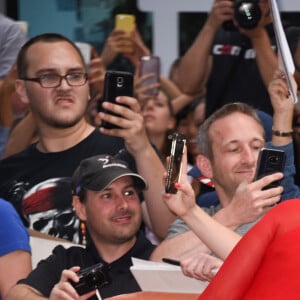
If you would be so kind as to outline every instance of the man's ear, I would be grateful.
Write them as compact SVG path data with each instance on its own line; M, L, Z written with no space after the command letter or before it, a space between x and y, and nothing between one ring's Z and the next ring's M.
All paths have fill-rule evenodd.
M209 178L213 178L213 174L212 167L210 160L205 156L201 154L199 154L196 159L196 164L198 168L205 177Z
M86 221L86 217L85 204L80 201L78 196L77 195L73 195L73 202L72 200L73 207L76 213L76 214L80 220L85 221Z
M18 94L21 101L26 104L29 104L29 100L27 94L25 86L25 82L22 80L17 79L15 82L15 87L17 94Z

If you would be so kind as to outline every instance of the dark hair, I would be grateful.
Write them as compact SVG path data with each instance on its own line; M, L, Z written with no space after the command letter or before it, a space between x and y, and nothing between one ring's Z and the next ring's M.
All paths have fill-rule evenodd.
M247 104L243 103L237 103L230 103L226 104L219 109L210 116L204 122L200 127L198 137L198 144L200 151L200 153L208 158L213 161L212 143L212 139L209 131L212 124L216 121L237 112L244 114L252 118L262 127L264 134L265 139L265 135L264 128L261 121L255 111L254 108Z
M73 188L73 191L72 192L74 196L78 196L79 200L81 203L85 203L86 201L86 197L87 193L86 189L77 187L78 188Z
M22 78L27 76L28 63L27 58L27 53L29 48L33 45L39 42L52 43L64 41L68 43L72 46L73 46L81 58L83 65L84 63L83 57L81 53L81 52L76 45L76 44L66 37L60 34L54 33L43 33L45 34L38 35L30 39L23 45L18 54L17 59L17 64L18 78Z
M192 111L193 113L199 104L205 103L206 99L205 96L201 95L202 96L197 97L190 103L183 107L176 115L176 128L179 124L179 122L186 118Z

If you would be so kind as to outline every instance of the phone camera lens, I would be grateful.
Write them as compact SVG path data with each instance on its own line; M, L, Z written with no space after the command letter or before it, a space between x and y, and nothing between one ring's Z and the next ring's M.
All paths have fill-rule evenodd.
M117 84L119 85L123 85L124 81L124 78L122 77L117 77Z
M269 159L270 162L272 163L276 163L278 161L278 157L274 156L271 156Z

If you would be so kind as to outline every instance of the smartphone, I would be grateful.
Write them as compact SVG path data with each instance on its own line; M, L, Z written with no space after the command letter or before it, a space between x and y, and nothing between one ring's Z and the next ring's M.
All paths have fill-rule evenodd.
M285 158L285 152L281 150L272 149L266 148L262 148L259 153L256 171L255 177L255 181L265 176L278 172L284 172ZM280 185L282 181L278 180L271 183L263 188L263 190L264 190L276 187Z
M131 14L117 14L115 17L115 29L119 29L123 30L129 35L134 30L135 26L135 16Z
M114 103L117 96L128 96L133 97L133 74L128 72L118 71L107 71L105 74L104 85L103 96L102 101L106 101ZM101 126L108 129L118 128L119 127L103 120ZM100 108L102 103L99 103L100 107L98 107L98 111L104 111ZM106 110L104 110L105 113L109 113L114 115L116 115Z
M172 141L170 154L169 161L167 168L167 176L165 186L165 192L167 193L176 194L177 192L175 185L180 179L181 172L182 158L184 147L186 143L186 139L182 134L175 132L172 136Z
M143 82L142 86L147 86L151 84L157 83L159 82L160 70L160 58L157 56L142 56L140 59L140 76L151 73L155 74L154 75L154 76L148 79ZM159 88L155 88L148 91L147 94L152 95L157 95L159 91Z

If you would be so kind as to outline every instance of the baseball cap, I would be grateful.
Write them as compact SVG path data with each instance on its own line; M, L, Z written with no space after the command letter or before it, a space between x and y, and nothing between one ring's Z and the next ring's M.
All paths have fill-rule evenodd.
M136 186L142 190L147 188L147 183L145 179L138 174L131 171L125 162L121 160L117 159L110 155L97 155L85 159L81 161L79 165L73 174L72 179L72 186L75 193L78 193L78 189L84 188L85 189L95 191L99 191L103 190L114 181L120 178L125 176L129 176L133 177Z

